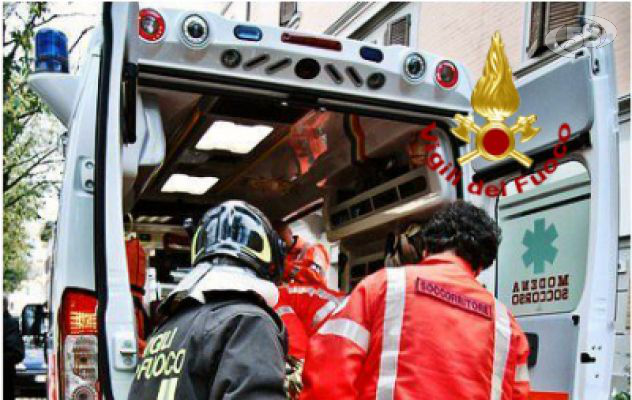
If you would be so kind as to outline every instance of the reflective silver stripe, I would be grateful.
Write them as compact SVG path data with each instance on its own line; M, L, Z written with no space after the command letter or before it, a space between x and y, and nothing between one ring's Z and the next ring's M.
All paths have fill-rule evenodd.
M286 314L293 313L295 313L291 306L281 306L283 307L279 307L276 311L278 316L280 317Z
M493 368L491 380L491 400L501 400L502 396L502 388L510 346L511 329L508 312L505 306L497 300L495 303L495 327L494 350Z
M325 322L318 331L318 334L325 335L338 335L351 341L361 348L366 352L368 349L370 335L369 331L355 321L345 318L339 318L335 319L332 319Z
M350 295L349 295L345 297L337 306L332 313L332 317L341 312L346 306L348 302Z
M394 399L395 384L397 376L397 370L403 319L405 306L406 282L406 269L403 267L386 269L387 281L383 330L382 349L380 363L380 367L377 388L376 399L381 400L390 400Z
M527 364L523 364L516 367L515 376L515 381L518 382L529 382L529 375L528 368Z
M336 309L337 305L337 303L333 301L329 301L319 309L315 314L312 321L312 326L314 327L315 326L322 321Z

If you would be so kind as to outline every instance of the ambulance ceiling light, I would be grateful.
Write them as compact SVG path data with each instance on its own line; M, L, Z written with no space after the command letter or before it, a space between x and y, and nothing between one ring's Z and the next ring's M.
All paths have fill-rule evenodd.
M195 195L203 195L213 186L218 182L218 178L214 177L195 177L182 174L172 174L162 188L161 191L167 193L175 193L173 192L187 193Z
M242 154L247 154L261 142L266 137L273 131L274 127L263 125L258 125L250 126L237 124L227 121L215 121L196 145L196 149L201 150L225 150L233 153Z
M149 42L157 42L162 38L165 32L165 21L161 14L152 9L147 8L139 11L138 24L139 22L139 36L143 39Z

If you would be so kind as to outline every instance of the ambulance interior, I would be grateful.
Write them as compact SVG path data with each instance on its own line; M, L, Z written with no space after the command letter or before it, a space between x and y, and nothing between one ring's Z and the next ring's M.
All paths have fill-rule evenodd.
M362 218L376 215L436 192L439 186L438 179L421 166L425 160L424 143L418 135L427 122L404 121L340 112L320 110L281 101L196 93L158 88L143 88L135 112L125 108L134 102L123 102L123 115L135 115L142 123L123 122L123 137L128 126L137 126L136 143L124 147L123 164L130 156L138 167L127 170L124 179L125 226L128 239L138 238L145 254L147 271L145 282L131 282L145 287L144 304L152 313L157 304L191 268L189 238L182 224L190 217L194 223L212 206L226 199L242 199L260 208L271 220L289 223L297 233L327 244L331 251L332 273L329 280L330 286L348 291L365 275L382 267L386 235L406 218L396 212L382 216L381 222L370 229L362 228ZM338 268L339 251L344 252L347 268ZM446 127L438 119L435 134L444 136Z
M189 238L182 224L190 217L194 223L212 206L226 199L243 199L260 208L271 220L289 223L297 233L329 246L332 267L328 282L331 287L348 292L363 278L383 267L387 235L410 221L420 222L445 202L446 196L435 196L447 187L457 190L435 171L423 165L428 154L420 132L431 121L391 119L361 114L313 109L298 103L165 89L142 88L137 113L123 112L144 118L145 133L137 129L137 145L143 148L133 155L139 158L138 169L124 178L126 228L129 238L138 238L145 253L147 270L140 282L145 289L142 301L151 322L157 305L191 268ZM540 185L527 185L522 193L509 192L506 197L482 200L493 203L500 226L506 234L500 250L498 265L523 265L525 232L539 230L536 220L544 218L547 222L543 229L550 231L549 221L556 221L559 231L586 232L589 178L583 163L572 161L561 165L559 173ZM489 281L503 301L517 307L517 315L533 315L559 312L555 302L527 300L527 293L516 299L512 283L529 278L532 269L528 268L503 268L501 275L495 275L491 267L481 279ZM437 118L433 134L442 138L445 159L454 161L445 122ZM583 280L586 252L572 252L574 259L564 261L578 267L569 272L575 281ZM575 307L580 300L581 290L573 290L566 304ZM567 241L558 238L552 245L561 255ZM586 235L572 239L586 247Z

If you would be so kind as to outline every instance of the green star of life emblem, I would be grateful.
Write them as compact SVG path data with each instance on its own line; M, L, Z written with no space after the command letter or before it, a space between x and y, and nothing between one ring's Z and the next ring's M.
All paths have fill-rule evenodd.
M552 245L558 235L557 231L554 224L549 225L545 230L546 223L544 218L534 220L534 227L533 231L526 229L522 242L527 249L521 257L526 268L533 264L535 274L540 274L544 272L545 262L552 264L556 257L558 249Z

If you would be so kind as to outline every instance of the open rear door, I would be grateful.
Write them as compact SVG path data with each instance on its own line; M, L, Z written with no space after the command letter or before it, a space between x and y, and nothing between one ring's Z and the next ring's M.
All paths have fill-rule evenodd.
M124 239L122 179L123 175L123 163L121 157L122 142L133 143L133 128L128 126L124 133L123 125L126 120L121 117L122 98L121 94L125 64L133 61L134 49L129 46L135 42L126 40L126 36L135 34L138 3L105 3L103 11L103 37L97 106L95 190L95 222L94 227L95 271L98 302L97 323L99 334L99 379L103 398L126 399L136 364L137 352L132 298L130 290Z
M535 159L529 171L513 160L489 162L479 158L471 163L466 197L485 206L491 215L495 215L504 233L494 276L487 276L498 298L510 307L532 344L529 361L531 385L536 399L605 399L610 391L615 335L614 323L615 315L618 241L618 130L614 64L612 45L599 48L577 50L571 56L547 61L516 73L521 105L514 117L535 114L540 133L528 142L516 144L518 149ZM481 181L504 189L499 192L483 190L478 194ZM497 197L486 197L491 192Z

